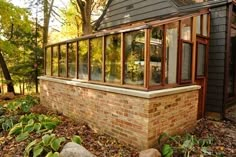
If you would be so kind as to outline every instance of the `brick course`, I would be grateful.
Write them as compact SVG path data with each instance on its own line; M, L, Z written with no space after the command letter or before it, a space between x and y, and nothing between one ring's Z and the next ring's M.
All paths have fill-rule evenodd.
M172 134L182 132L194 125L197 119L198 90L171 95L152 98L149 99L114 93L97 90L54 82L45 80L40 80L41 93L41 103L43 105L72 118L78 120L82 120L88 123L93 127L100 131L112 136L129 145L134 146L140 149L145 149L155 145L159 136L163 132L167 132Z

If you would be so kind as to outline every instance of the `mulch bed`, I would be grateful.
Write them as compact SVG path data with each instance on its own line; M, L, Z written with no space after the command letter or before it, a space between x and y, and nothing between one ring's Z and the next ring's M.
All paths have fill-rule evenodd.
M66 117L61 115L57 115L57 116L61 121L61 123L57 126L53 132L55 134L59 137L64 137L67 139L67 143L73 135L79 135L82 139L82 145L92 153L97 156L100 157L136 157L138 156L138 152L136 149L132 148L120 143L115 139L109 136L103 134L99 134L90 128L87 124L73 121ZM41 135L36 133L31 135L26 141L19 142L15 142L15 140L16 139L7 137L7 133L5 133L2 138L0 135L0 157L22 157L23 155L24 150L28 143L35 139L40 138L41 138ZM35 113L42 113L48 115L53 115L53 113L47 110L47 109L40 105L41 106L37 105L33 107L32 112ZM2 144L1 141L5 141Z
M99 157L134 157L138 156L138 150L129 147L125 145L120 143L115 139L109 136L102 134L98 134L93 130L85 123L76 122L62 115L57 115L62 122L56 128L53 132L58 136L66 137L69 141L72 135L78 135L83 139L82 145L92 153ZM220 152L225 155L223 156L236 157L236 124L228 121L223 121L219 122L202 119L198 124L195 129L194 133L198 138L214 137L214 144L209 148L215 152ZM40 134L34 134L29 138L25 141L16 143L15 139L7 137L7 133L3 133L0 137L0 157L22 157L25 148L30 141L37 138L41 138ZM49 111L45 108L40 105L36 105L32 110L33 113L42 113L48 115L53 115L53 113Z
M230 121L214 121L203 119L202 120L198 122L198 124L195 129L194 134L198 137L200 138L204 138L213 137L214 141L211 147L211 149L213 152L217 152L221 153L225 156L232 157L236 157L236 124Z

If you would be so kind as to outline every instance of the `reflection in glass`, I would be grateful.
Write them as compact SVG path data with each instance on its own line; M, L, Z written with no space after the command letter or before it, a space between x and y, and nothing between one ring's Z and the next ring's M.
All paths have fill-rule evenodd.
M192 47L190 43L183 43L182 48L182 63L181 78L183 81L186 80L191 80L191 69L192 53Z
M102 81L102 38L95 38L90 40L90 66L91 76L91 80L96 81Z
M197 34L201 34L201 16L197 16L196 19L196 32Z
M162 62L163 44L163 27L161 26L157 27L152 28L151 32L150 43L150 81L150 85L157 85L161 83L161 81L162 75L161 77L162 71L162 66L161 68Z
M177 61L178 43L178 22L174 22L176 23L173 23L166 25L166 67L165 71L167 72L165 74L166 78L166 82L167 84L176 83L177 73Z
M79 41L79 45L78 60L79 64L78 62L79 65L78 70L79 79L88 79L88 40L81 40L83 41Z
M189 19L182 20L181 23L181 28L182 26L181 31L181 38L185 40L191 40L191 20L192 22L191 18L187 18Z
M206 49L206 45L202 44L198 44L198 48L196 49L198 49L197 56L197 75L199 76L203 76L205 72L205 59Z
M68 46L68 76L71 77L75 77L75 72L76 60L77 44L76 42L72 43L69 43Z
M125 59L124 68L124 82L125 84L136 85L143 85L144 83L144 49L145 37L143 29L138 31L135 31L127 33L125 33L125 44L124 61Z
M64 45L60 45L59 61L59 76L64 77L66 77L67 76L66 71L66 47L67 49L66 44L62 44Z
M106 41L105 54L106 54L105 58L105 81L107 82L118 83L120 82L121 74L121 39L120 34L115 34L117 35L110 35L106 37Z
M58 46L53 46L53 51L52 66L52 71L53 69L52 75L54 76L58 76Z
M209 15L205 14L203 16L203 33L202 31L203 35L202 33L203 36L208 36L208 16Z
M46 75L50 76L51 74L51 47L47 47L46 50Z

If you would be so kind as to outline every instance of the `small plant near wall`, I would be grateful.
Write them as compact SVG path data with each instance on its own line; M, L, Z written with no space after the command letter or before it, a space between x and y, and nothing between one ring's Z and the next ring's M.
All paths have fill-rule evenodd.
M44 132L51 130L53 130L60 122L56 117L52 117L44 115L32 114L28 114L30 115L24 115L20 118L19 123L15 124L11 129L9 132L9 135L12 136L16 136L16 141L19 142L24 140L28 138L31 132L41 133Z
M204 138L206 139L198 139L195 135L187 134L183 135L185 136L171 136L166 133L162 133L164 134L161 134L158 140L158 142L161 147L161 152L163 157L169 157L176 156L175 154L177 154L177 156L189 157L196 155L200 156L201 157L208 156L212 156L219 157L223 155L219 154L214 154L212 150L209 149L209 147L213 144L214 140L212 137ZM162 140L166 142L164 144L162 141Z
M59 157L59 151L62 145L66 140L64 137L58 137L54 134L45 134L41 139L37 139L28 144L29 145L25 148L24 157L28 157L32 155L35 157L39 156L54 157ZM81 140L80 136L74 135L71 139L71 141L77 143L77 144L81 144L82 140Z
M18 99L9 103L6 105L6 109L10 112L16 112L25 113L29 113L31 108L35 105L39 103L39 99L28 95L29 96L27 96L23 98Z

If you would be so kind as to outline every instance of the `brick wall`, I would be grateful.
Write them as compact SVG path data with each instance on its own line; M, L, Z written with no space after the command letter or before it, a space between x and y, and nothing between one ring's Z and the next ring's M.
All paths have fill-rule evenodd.
M144 149L152 146L156 143L160 133L165 132L174 133L181 132L190 126L194 125L197 119L198 90L166 96L163 96L149 99L136 97L127 95L108 92L70 85L43 80L42 79L40 84L41 90L41 104L51 108L56 111L61 112L65 115L78 120L84 120L92 126L100 131L110 135L129 145L134 146L140 149Z

